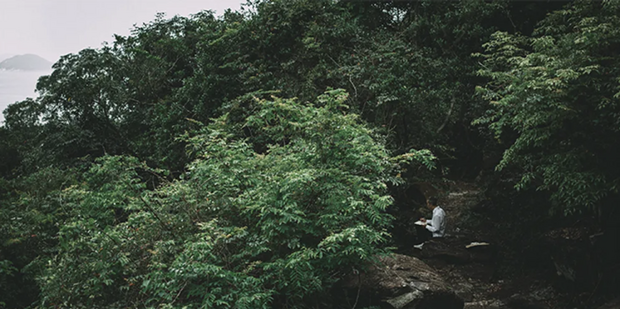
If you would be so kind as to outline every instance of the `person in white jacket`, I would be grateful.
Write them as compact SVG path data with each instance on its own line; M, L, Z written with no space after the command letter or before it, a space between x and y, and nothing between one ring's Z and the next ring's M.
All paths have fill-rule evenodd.
M437 204L437 197L430 197L427 201L427 207L432 210L432 217L429 221L425 218L421 218L420 220L424 225L427 230L432 233L432 238L443 237L445 236L446 222L445 218L446 216L445 211L439 206ZM424 243L413 246L416 248L421 249Z

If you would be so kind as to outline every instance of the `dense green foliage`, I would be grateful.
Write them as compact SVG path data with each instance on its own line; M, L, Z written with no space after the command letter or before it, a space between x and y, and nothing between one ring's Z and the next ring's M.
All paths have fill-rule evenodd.
M498 32L485 46L484 63L480 73L493 79L480 91L494 106L487 114L478 119L476 123L488 124L498 139L509 145L497 169L512 165L519 167L521 178L517 186L523 188L532 185L539 190L548 190L552 192L552 198L559 210L568 213L584 210L596 205L604 196L617 193L620 183L620 171L615 161L618 152L620 99L620 58L617 53L620 42L620 6L615 2L579 2L569 8L555 12L542 22L533 37L528 37Z
M323 292L338 279L339 270L353 266L381 252L390 218L384 211L393 201L387 193L387 184L400 181L395 177L397 165L391 161L387 151L372 130L360 125L357 115L342 113L347 95L342 91L333 91L319 97L316 105L304 106L293 100L257 100L246 119L233 119L229 113L217 119L201 133L188 139L197 158L187 166L187 172L178 180L163 183L155 190L148 190L141 174L160 174L131 157L103 157L86 173L84 182L65 189L62 194L63 207L72 214L59 228L58 252L48 261L43 261L46 269L38 279L42 288L44 306L95 307L103 306L120 307L138 303L169 308L184 307L233 308L270 308L274 303L289 308L322 302L311 297ZM429 165L432 158L424 152L414 152L404 157L418 158ZM256 143L265 140L271 141L261 153L255 151ZM248 139L243 130L250 131Z
M291 308L326 307L330 305L329 288L346 272L392 247L390 205L411 203L394 199L397 186L432 179L476 178L489 165L501 171L494 178L522 190L514 196L537 190L550 197L556 212L568 214L615 206L620 176L615 159L618 151L620 83L620 6L614 1L539 2L499 1L343 1L277 0L248 2L251 9L217 16L207 10L188 17L157 18L101 47L63 56L54 66L53 73L38 80L39 98L14 103L4 111L5 123L0 129L0 304L10 308L39 307ZM539 214L529 214L528 221L537 222Z

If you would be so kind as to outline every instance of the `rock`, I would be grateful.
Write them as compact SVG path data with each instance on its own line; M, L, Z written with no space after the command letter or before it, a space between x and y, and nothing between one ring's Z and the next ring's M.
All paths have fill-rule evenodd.
M474 302L469 302L464 304L464 309L501 309L506 308L506 306L502 301L498 300L484 300L480 301Z
M432 308L453 309L462 309L464 304L463 300L453 292L445 281L429 266L417 258L399 254L394 254L387 257L379 257L377 261L368 265L365 270L347 277L341 282L340 288L350 291L358 290L357 295L365 295L368 299L372 298L379 301L378 303L388 308L401 309L428 309ZM370 305L373 301L366 301Z
M620 298L616 298L616 299L610 301L599 307L598 309L615 309L620 308Z
M455 284L453 290L456 295L461 298L465 301L467 302L472 301L474 297L474 292L473 294L474 287L471 283L465 282L462 282Z
M593 250L589 237L591 234L588 228L580 227L574 227L572 228L562 228L550 231L545 236L545 244L550 253L552 261L558 276L564 279L564 282L573 290L588 290L596 286L598 269L599 263L595 263L597 256Z
M507 301L507 304L508 308L521 309L547 309L548 307L542 303L539 302L532 299L529 299L521 297L513 297Z
M387 299L386 302L392 306L394 308L401 309L399 308L404 308L415 301L424 297L423 293L421 290L415 289L415 290L390 299Z
M427 259L440 259L448 263L455 264L464 264L473 262L488 263L492 263L495 258L496 248L492 245L479 246L467 248L465 247L471 243L471 241L464 238L448 237L440 239L433 239L425 243L420 255Z
M537 301L542 302L552 299L555 297L553 288L552 288L548 286L547 287L534 289L529 295L530 298Z
M426 242L423 247L422 253L422 257L427 258L440 259L452 264L462 264L471 262L471 257L469 252L465 248L463 243L457 239L447 237L442 239L434 239Z

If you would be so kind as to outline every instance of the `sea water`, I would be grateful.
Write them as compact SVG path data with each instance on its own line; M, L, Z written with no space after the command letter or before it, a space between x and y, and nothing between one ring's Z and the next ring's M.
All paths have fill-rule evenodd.
M37 81L40 76L51 74L51 71L26 71L4 70L0 70L0 111L3 111L10 104L24 100L29 97L34 99L37 95L35 91ZM4 123L4 115L0 112L0 124Z

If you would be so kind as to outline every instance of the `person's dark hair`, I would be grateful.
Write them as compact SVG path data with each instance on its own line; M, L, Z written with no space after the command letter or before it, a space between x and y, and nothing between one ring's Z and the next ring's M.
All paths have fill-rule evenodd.
M433 197L428 198L428 203L433 206L437 206L438 199L436 199L438 198L433 196Z

